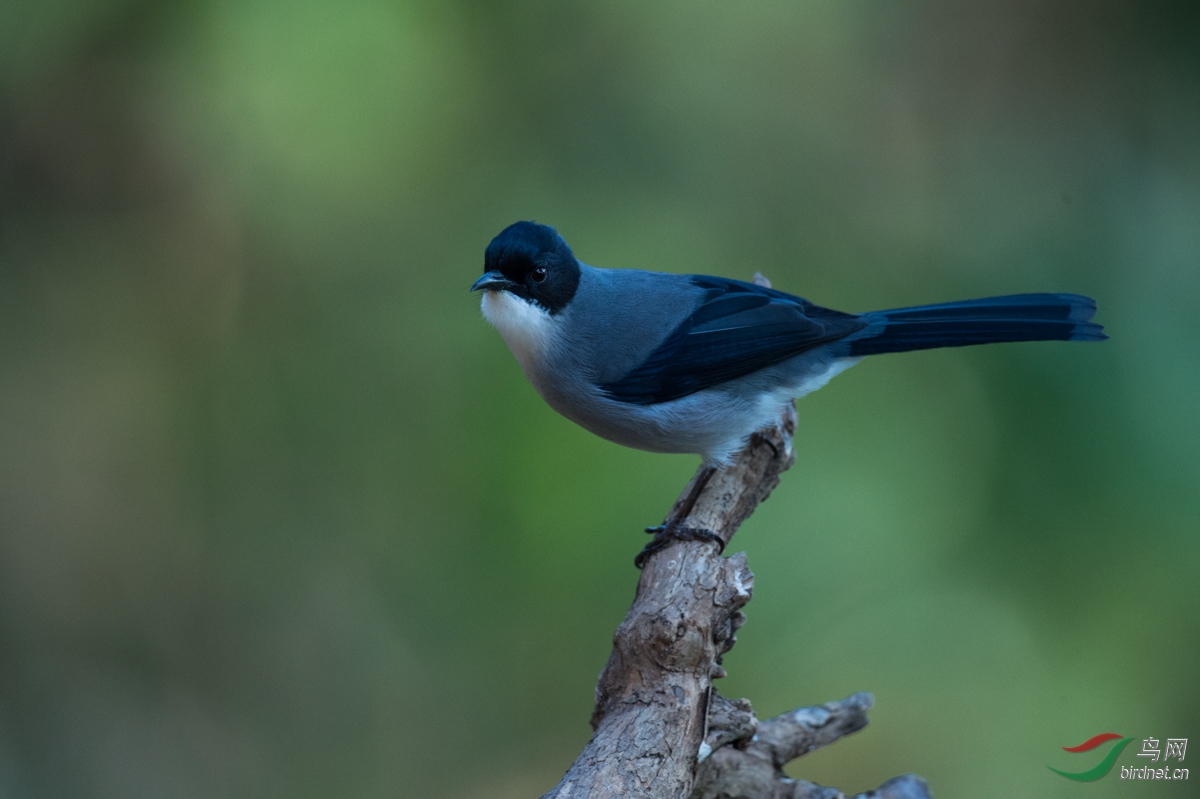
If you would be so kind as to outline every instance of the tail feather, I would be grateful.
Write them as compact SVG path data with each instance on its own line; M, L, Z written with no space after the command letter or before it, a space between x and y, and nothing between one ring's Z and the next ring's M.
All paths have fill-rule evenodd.
M1071 294L1023 294L873 312L861 315L867 327L845 339L853 356L990 343L1044 340L1097 341L1106 339L1101 326L1090 321L1096 310L1096 302L1088 297Z

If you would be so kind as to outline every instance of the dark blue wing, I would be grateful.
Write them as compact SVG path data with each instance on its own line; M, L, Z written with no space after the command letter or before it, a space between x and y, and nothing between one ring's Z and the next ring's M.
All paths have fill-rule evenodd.
M673 400L748 374L863 328L866 324L856 316L819 307L803 299L774 290L734 280L703 276L690 276L692 283L708 291L703 302L643 363L617 381L600 386L612 399L645 406Z

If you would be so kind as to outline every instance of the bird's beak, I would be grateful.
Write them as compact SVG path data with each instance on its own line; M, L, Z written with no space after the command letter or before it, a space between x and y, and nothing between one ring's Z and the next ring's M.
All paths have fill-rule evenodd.
M509 288L516 285L498 270L494 270L486 273L473 284L470 290L473 292L481 290L500 290Z

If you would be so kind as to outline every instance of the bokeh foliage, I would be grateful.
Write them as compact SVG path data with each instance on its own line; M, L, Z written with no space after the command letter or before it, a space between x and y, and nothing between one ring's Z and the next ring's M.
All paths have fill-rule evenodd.
M1200 136L1200 28L1193 2L524 2L5 0L0 6L0 797L528 797L550 788L587 738L592 686L636 584L631 559L695 466L695 459L627 451L579 431L541 403L467 291L491 236L517 218L556 224L586 263L746 277L761 269L778 287L851 312L1027 290L1093 294L1112 339L1102 345L1025 344L875 357L800 403L799 463L738 537L759 580L722 692L751 698L761 716L870 689L879 701L868 730L793 766L794 775L861 791L905 770L926 775L938 796L1127 796L1116 776L1082 787L1047 770L1091 766L1058 750L1100 732L1200 738ZM1185 787L1157 785L1157 796L1190 796Z

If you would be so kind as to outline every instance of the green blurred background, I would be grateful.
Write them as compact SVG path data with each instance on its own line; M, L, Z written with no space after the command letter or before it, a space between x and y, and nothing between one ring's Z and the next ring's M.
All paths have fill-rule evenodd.
M637 582L631 560L695 467L696 458L641 454L591 437L543 405L468 292L491 236L518 218L555 224L586 263L742 277L761 269L780 288L849 312L1014 292L1071 291L1095 295L1112 340L1100 345L1021 344L872 358L800 404L799 462L735 541L757 574L756 595L720 690L752 699L760 717L870 689L878 699L869 729L792 765L792 775L862 791L906 770L925 775L939 797L1195 796L1196 785L1073 784L1046 769L1085 770L1099 758L1060 751L1098 733L1200 739L1200 15L1194 2L526 2L5 0L0 5L0 797L533 797L552 787L586 740L594 683ZM1141 767L1133 744L1118 762Z

